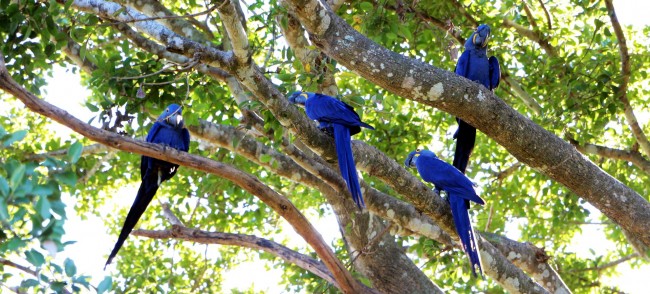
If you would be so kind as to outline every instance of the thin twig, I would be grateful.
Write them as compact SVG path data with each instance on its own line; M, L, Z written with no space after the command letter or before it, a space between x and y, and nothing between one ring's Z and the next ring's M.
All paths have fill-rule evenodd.
M619 51L621 59L621 70L620 85L617 90L616 94L621 102L624 104L624 114L634 136L644 152L646 156L650 157L650 142L638 122L627 96L627 92L631 71L630 56L629 54L625 36L622 29L615 12L614 6L611 0L605 0L606 4L614 31L619 43Z
M543 0L538 0L538 1L544 12L546 17L548 29L550 31L553 29L552 24L552 22L550 14L543 2Z

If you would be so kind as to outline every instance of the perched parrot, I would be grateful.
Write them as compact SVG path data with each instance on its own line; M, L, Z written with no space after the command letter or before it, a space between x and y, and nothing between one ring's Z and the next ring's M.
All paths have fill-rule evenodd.
M469 257L473 275L477 277L476 270L482 275L482 268L479 256L477 242L471 224L468 211L470 201L483 205L485 203L483 199L477 195L473 187L473 183L462 173L458 169L436 157L434 153L428 150L417 150L410 153L405 161L405 167L416 167L422 179L435 185L436 189L445 190L448 196L448 200L451 207L454 222L464 250Z
M374 130L373 127L361 121L359 116L351 106L335 98L323 94L303 92L298 91L291 94L288 98L290 102L299 105L304 106L306 114L310 119L318 121L320 129L334 136L340 171L357 206L362 210L365 205L362 195L351 147L351 136L360 132L362 127Z
M142 155L140 168L141 174L141 184L136 197L133 203L124 223L118 239L107 261L105 267L109 264L116 255L126 239L142 215L153 198L161 183L172 178L177 171L178 165ZM170 104L158 118L149 131L146 140L148 142L162 144L183 151L188 152L190 141L190 136L188 131L184 126L181 106L174 104Z
M478 27L467 40L465 44L465 50L461 55L456 66L455 73L468 79L477 82L481 84L490 90L494 89L498 86L500 78L500 68L498 59L494 56L487 58L487 45L490 35L490 27L484 24ZM464 173L468 164L470 156L474 148L476 135L476 129L461 119L456 118L459 126L453 137L457 140L453 163L457 169Z

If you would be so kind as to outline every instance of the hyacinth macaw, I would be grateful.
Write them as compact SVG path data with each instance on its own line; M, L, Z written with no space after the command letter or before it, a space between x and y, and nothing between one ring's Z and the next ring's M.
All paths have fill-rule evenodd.
M308 117L319 122L319 128L334 136L339 166L341 174L345 181L354 201L361 210L365 205L362 195L356 168L351 147L351 135L359 133L362 127L374 130L373 127L361 121L359 116L351 106L333 97L322 94L297 91L291 94L288 98L291 103L297 104L303 106Z
M153 198L161 183L172 178L177 171L178 165L142 155L140 168L141 174L141 184L136 197L133 203L124 223L118 239L107 261L105 266L109 265L122 246L124 242L142 215ZM170 104L158 118L149 131L146 140L148 142L162 144L186 152L189 150L190 138L189 132L184 126L181 106L174 104Z
M485 203L483 199L477 195L470 180L455 167L439 159L432 151L426 150L417 150L410 153L405 161L405 167L416 167L422 179L435 185L436 189L443 190L447 192L449 204L450 204L455 225L464 250L469 257L473 275L477 276L476 271L482 275L482 268L479 256L477 242L471 224L468 211L470 201L483 205Z
M477 82L481 84L490 90L494 89L498 86L500 78L500 68L498 59L494 56L487 58L487 45L490 35L490 26L483 24L478 27L467 40L465 44L465 50L461 55L456 66L455 73L468 79ZM456 118L459 126L453 137L457 140L453 163L452 164L464 174L468 164L469 158L475 145L476 129L461 119Z

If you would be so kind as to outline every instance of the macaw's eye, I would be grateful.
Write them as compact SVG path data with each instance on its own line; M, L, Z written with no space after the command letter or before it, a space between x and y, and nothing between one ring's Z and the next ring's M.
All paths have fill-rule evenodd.
M169 112L169 109L167 107L166 112Z

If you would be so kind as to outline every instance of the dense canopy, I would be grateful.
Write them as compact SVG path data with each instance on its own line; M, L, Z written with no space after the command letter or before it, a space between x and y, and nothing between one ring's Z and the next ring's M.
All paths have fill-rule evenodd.
M275 291L319 293L325 292L432 293L441 292L586 293L619 291L610 279L619 273L620 264L647 268L650 260L650 140L649 103L650 28L621 25L611 0L515 1L374 1L314 0L250 1L86 0L32 1L0 0L0 193L0 287L17 292L165 292L198 293L222 292L227 271L250 261L261 271L244 278L236 291L259 292L255 285L265 270L281 270ZM402 164L410 150L429 148L447 163L453 160L456 115L478 129L477 141L466 171L486 205L469 209L477 235L485 279L472 277L469 262L461 249L447 201ZM111 243L116 239L128 208L114 210L114 198L135 198L134 190L123 187L138 185L141 154L181 165L175 177L165 182L108 270L99 278L77 270L75 254L65 251L76 239L63 229L71 211L83 218L101 216ZM334 141L285 97L296 90L323 93L346 101L374 130L365 130L353 137L352 148L367 209L358 210L338 169ZM488 55L499 58L502 82L494 92L453 73L466 39L480 23L491 26ZM69 112L43 101L45 87L58 66L77 74L91 94L81 101L92 119L81 122L82 113ZM185 124L192 136L189 154L143 141L157 115L170 103L182 105ZM593 232L588 237L615 245L591 252L583 231ZM51 130L57 122L76 132L71 137ZM57 106L77 102L54 96ZM52 256L57 252L71 257L60 262ZM104 259L109 252L95 252Z

